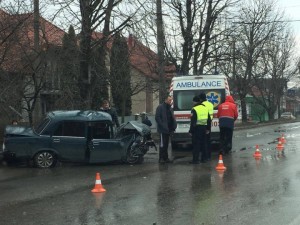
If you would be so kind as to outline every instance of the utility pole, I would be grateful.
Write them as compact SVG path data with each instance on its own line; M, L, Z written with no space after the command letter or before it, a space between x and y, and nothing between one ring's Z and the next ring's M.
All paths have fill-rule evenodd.
M164 48L165 39L164 34L163 24L162 9L162 1L160 0L156 0L156 13L157 37L157 44L158 62L158 66L159 86L159 96L160 104L164 99L167 93L166 88L166 83L164 67L165 67Z
M34 69L33 74L34 72L33 79L34 91L33 95L36 95L35 99L31 104L31 109L29 115L29 122L31 125L34 121L33 120L33 114L35 119L35 120L39 120L42 114L41 110L41 106L40 91L38 90L40 87L41 78L40 77L40 73L39 69L41 61L40 56L40 44L39 31L40 23L39 21L40 17L39 6L39 0L34 0L33 24L34 32L34 52L35 56Z
M37 54L39 51L39 19L40 15L39 10L39 0L34 0L34 25L33 23L34 29L34 48Z

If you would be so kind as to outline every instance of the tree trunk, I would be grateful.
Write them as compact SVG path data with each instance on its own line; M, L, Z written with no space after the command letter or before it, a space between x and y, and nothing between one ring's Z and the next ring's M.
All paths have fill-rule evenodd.
M91 34L88 27L87 29L85 24L83 24L82 32L81 34L80 53L79 57L80 63L79 79L79 83L80 95L83 100L83 106L81 107L86 108L84 107L90 108L91 103L90 102L90 92L89 73L90 55L91 53L90 48L91 38Z
M29 123L32 127L32 125L34 121L33 115L38 118L35 120L39 120L42 115L42 113L40 97L41 73L39 70L41 60L40 53L40 49L39 28L39 20L40 16L39 9L39 0L34 0L34 42L35 58L33 75L34 85L33 93L36 97L32 102L28 103L31 104L30 111L29 119Z
M243 123L247 122L247 114L246 99L244 93L243 95L239 95L240 97L241 104L242 120Z
M157 14L157 21L156 19L157 27L157 42L158 62L158 66L159 86L159 98L160 102L163 102L167 92L166 89L166 83L164 71L164 64L165 66L164 57L164 39L165 41L163 27L162 6L162 2L161 0L157 0L156 2Z
M38 52L39 48L39 0L34 0L34 26L33 24L34 28L34 47L36 52Z
M126 111L126 99L122 99L122 107L121 120L123 124L124 122Z

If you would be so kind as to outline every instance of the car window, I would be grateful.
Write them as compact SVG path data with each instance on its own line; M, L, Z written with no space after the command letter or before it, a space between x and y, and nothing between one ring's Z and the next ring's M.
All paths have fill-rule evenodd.
M81 121L62 121L64 122L60 122L57 127L54 131L53 136L64 136L81 137L85 137L85 122Z
M109 124L108 124L104 122L94 122L90 124L91 128L91 138L94 139L110 139L110 128Z
M49 124L50 120L49 118L45 118L44 120L40 122L38 126L35 128L35 132L39 134L41 134L41 132L43 132L46 126Z

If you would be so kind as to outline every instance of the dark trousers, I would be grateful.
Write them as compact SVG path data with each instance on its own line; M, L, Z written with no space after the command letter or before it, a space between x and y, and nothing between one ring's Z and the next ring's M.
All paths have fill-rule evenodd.
M160 135L160 142L159 155L159 159L166 160L168 159L168 150L169 140L170 134L166 134L162 133Z
M206 147L207 149L206 140L206 126L196 126L192 135L193 153L193 162L198 162L200 153L201 153L201 161L205 161L207 158Z
M211 131L207 134L206 135L206 139L207 149L206 147L207 155L207 159L211 159Z
M225 127L220 127L220 145L221 151L225 152L223 153L228 153L232 148L232 141L233 133L233 129Z

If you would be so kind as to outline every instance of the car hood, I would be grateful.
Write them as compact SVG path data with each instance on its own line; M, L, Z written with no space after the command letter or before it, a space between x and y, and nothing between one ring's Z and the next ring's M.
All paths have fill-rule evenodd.
M32 128L24 126L11 125L7 125L5 128L5 136L34 136L35 134Z

